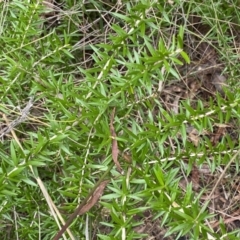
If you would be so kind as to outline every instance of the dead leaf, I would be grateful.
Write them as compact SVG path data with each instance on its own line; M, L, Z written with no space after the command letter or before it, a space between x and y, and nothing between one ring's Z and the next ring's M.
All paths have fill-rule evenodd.
M121 155L124 160L128 163L132 163L132 157L130 153L128 152L122 152Z
M71 224L75 218L79 215L82 215L91 209L97 202L101 196L106 186L109 182L109 180L100 181L99 179L99 181L89 194L87 198L85 198L82 202L77 208L74 212L75 213L71 214L69 218L64 225L59 231L53 239L54 240L59 240L63 234Z
M240 220L240 216L236 216L238 217L233 217L227 218L223 220L225 224L229 224L233 222L238 220L239 221ZM219 221L215 221L211 223L210 223L213 229L214 229L219 226L220 222Z
M90 210L98 201L100 197L101 197L106 186L109 182L109 180L104 180L106 181L102 181L99 186L98 186L94 192L90 197L87 202L79 211L78 215L82 215Z
M191 174L191 178L193 186L193 188L196 192L198 190L200 186L199 181L200 180L199 177L199 171L198 169L194 164L193 167Z
M212 143L214 147L226 133L226 128L224 127L218 127L217 131L211 136L211 140L210 140Z
M116 138L117 136L115 132L115 130L113 124L115 112L115 108L114 108L111 115L110 122L110 129L112 140L112 157L114 162L116 166L118 171L121 173L122 171L122 169L119 163L118 159L118 155L119 153L117 140Z
M52 0L46 0L42 2L42 3L44 7L45 13L42 14L43 17L46 17L51 15L55 15L56 8L54 4L54 1Z
M54 0L44 0L46 1L42 1L41 3L43 7L43 10L40 16L42 17L40 18L44 20L40 27L42 28L44 24L45 25L48 27L52 27L55 26L59 23L61 19L61 15L60 12L62 11L60 5L61 4Z
M192 81L187 85L189 85L188 98L192 100L197 94L197 93L201 87L201 81L198 81L194 80L196 81Z
M219 72L217 72L213 74L212 78L212 82L218 92L219 91L221 93L223 93L223 91L222 87L225 86L226 86L226 78L223 74L222 76Z
M174 100L172 108L172 110L174 114L178 114L179 110L178 112L179 106L180 95L177 95Z
M196 129L190 125L188 126L187 127L188 137L192 143L196 146L198 146L200 140L199 136L199 132L196 130L198 129Z
M199 140L199 135L197 135L191 132L190 134L189 132L189 136L188 136L192 143L196 146L198 146Z

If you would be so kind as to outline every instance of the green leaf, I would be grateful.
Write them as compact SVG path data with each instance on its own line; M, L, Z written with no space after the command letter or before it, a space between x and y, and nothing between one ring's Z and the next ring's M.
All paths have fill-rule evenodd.
M25 168L26 167L16 167L8 173L8 177L11 178L15 177L21 173Z
M125 21L128 22L132 19L130 18L125 15L115 12L111 12L112 15Z
M158 182L160 185L160 186L165 187L164 175L163 174L158 164L154 169L155 177L157 178Z
M10 146L11 155L11 159L13 162L15 167L19 166L18 165L18 161L19 161L16 155L16 153L14 143L12 140Z
M187 54L186 52L182 51L180 53L183 58L186 62L188 64L190 64L190 59Z
M12 191L11 191L4 189L6 190L1 190L1 194L7 196L17 196L17 193L16 193Z
M37 187L38 185L33 181L27 178L23 179L22 180L22 181L32 186Z

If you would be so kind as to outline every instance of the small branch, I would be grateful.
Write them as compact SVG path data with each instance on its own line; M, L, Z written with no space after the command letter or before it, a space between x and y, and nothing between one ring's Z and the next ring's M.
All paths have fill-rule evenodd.
M29 113L31 108L33 105L33 97L30 97L30 99L26 106L22 111L21 109L21 115L16 119L11 122L7 127L3 128L0 132L0 138L4 138L2 137L13 130L13 128L14 128L18 125L25 121Z

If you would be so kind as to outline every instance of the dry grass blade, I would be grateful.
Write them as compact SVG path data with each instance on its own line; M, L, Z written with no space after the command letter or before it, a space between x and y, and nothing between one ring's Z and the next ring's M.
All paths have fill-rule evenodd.
M119 163L118 158L119 151L118 148L118 144L116 139L117 135L116 136L115 130L113 124L114 117L115 113L115 108L114 108L111 115L110 122L110 129L112 140L112 157L114 162L116 166L118 171L121 172L122 172L122 169Z
M29 167L35 178L40 188L49 207L51 213L57 224L60 229L61 227L61 226L58 219L60 219L61 223L64 224L66 223L52 200L50 195L49 194L40 177L36 176L32 166L30 165ZM30 101L32 104L32 98L31 98L27 106L22 110L23 114L21 117L23 118L23 117L27 116L28 113L32 105L31 106ZM10 128L10 130L15 140L23 152L24 150L20 142L13 129ZM68 232L70 239L74 240L74 237L70 229L66 228L67 233ZM4 114L4 118L7 124L9 125L8 119L7 119ZM63 237L66 240L67 238L64 234ZM25 116L24 115L25 113Z
M208 197L208 199L211 199L212 195L214 195L215 190L216 190L218 185L219 185L220 182L223 178L226 173L227 170L230 166L240 153L240 150L238 150L226 166L224 170L219 177L218 181L217 181Z

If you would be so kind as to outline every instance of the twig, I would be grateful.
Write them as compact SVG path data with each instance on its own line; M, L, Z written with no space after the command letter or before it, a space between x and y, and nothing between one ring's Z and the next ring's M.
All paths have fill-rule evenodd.
M18 118L14 120L7 126L0 131L0 138L4 138L2 137L13 130L11 129L13 129L18 125L25 121L29 113L31 108L33 105L33 97L30 97L30 99L26 106L22 111L21 109L21 114Z

